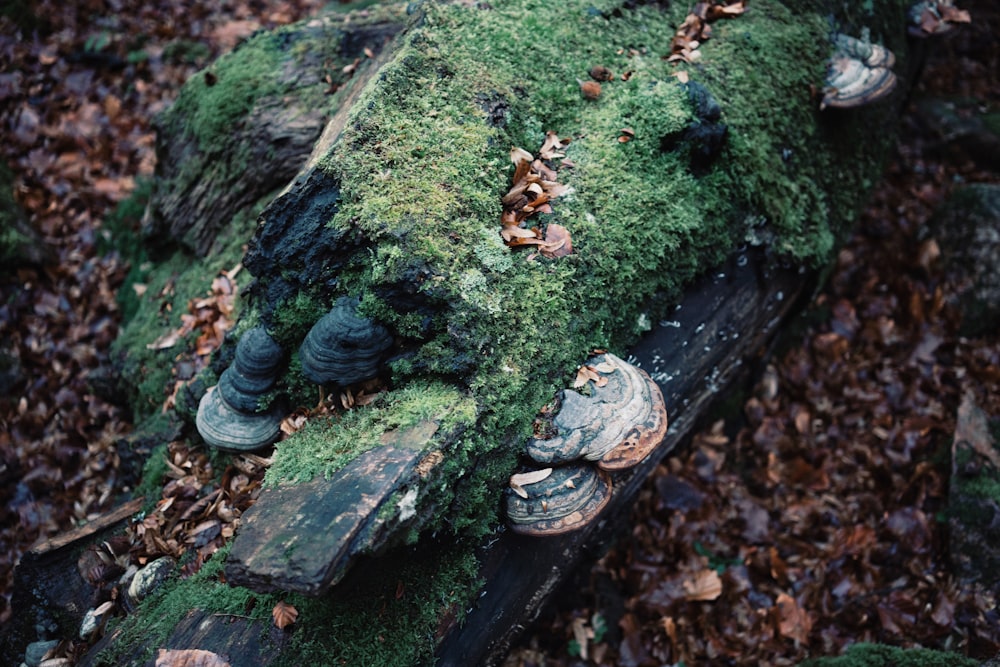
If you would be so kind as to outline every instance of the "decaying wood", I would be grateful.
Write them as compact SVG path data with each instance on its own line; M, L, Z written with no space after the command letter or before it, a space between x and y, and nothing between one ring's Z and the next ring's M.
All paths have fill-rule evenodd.
M421 447L437 427L432 421L400 433L392 442L363 454L328 479L321 477L304 484L281 485L264 489L254 506L243 516L241 530L226 561L226 574L228 582L264 592L284 590L318 595L340 580L349 566L360 554L372 551L388 536L386 521L378 516L393 492L419 481L418 465L423 457ZM417 446L407 446L415 439Z
M15 579L12 591L11 608L16 610L0 642L0 664L18 664L24 645L38 638L37 624L45 627L55 636L57 632L67 636L75 636L86 611L93 606L98 589L85 579L78 565L79 556L85 547L97 543L121 527L143 507L144 498L136 498L84 525L38 543L22 556L15 573Z
M210 613L193 608L176 626L170 636L159 649L173 650L198 649L215 653L233 666L272 664L292 636L271 624L234 615ZM128 646L118 657L121 664L154 666L157 653L142 641ZM104 664L99 657L100 651L120 638L120 629L108 634L77 663L78 667L91 667ZM151 654L153 658L145 660Z
M327 61L333 57L362 59L342 99L340 109L348 108L368 77L382 62L375 57L402 26L401 22L355 23L343 24L328 17L303 24L295 38L285 40L290 43L301 42L294 50L304 58L296 64L288 54L281 82L282 93L257 100L245 119L232 132L228 142L213 153L200 146L196 136L189 132L158 128L156 179L160 182L173 182L173 187L156 187L143 220L144 233L153 240L176 239L200 257L209 254L220 230L257 203L262 197L286 185L300 172L317 145L322 146L330 134L323 129L343 124L342 115L335 114L336 122L330 123L330 109L311 101L310 91L326 86ZM245 161L252 169L234 168L233 156L241 153L234 146L245 147Z
M671 424L662 444L640 466L613 476L613 495L600 520L577 532L550 538L529 538L509 532L483 550L480 576L484 581L476 606L442 638L438 652L439 666L497 665L521 631L536 617L547 599L580 562L599 556L622 526L627 524L627 513L643 483L662 458L684 440L748 362L761 354L784 322L794 314L815 281L814 273L768 269L761 253L741 254L691 288L677 307L671 320L663 321L631 350L629 360L646 370L662 388Z

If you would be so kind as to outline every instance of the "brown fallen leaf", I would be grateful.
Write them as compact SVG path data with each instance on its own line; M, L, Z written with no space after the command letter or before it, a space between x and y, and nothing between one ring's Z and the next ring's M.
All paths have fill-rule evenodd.
M549 477L552 472L552 468L546 468L544 469L516 474L511 477L509 481L510 488L519 496L526 499L528 496L523 487L532 484L539 482Z
M542 255L551 258L557 258L566 256L572 254L573 250L570 233L566 228L560 225L554 223L547 226L544 243L540 245L539 250Z
M217 654L212 652L200 649L159 649L154 667L230 667L230 663Z
M685 593L685 599L692 601L711 601L716 599L722 594L722 581L715 569L707 568L695 574L693 578L685 580L682 585Z
M775 610L779 635L792 639L801 644L807 643L812 621L810 616L791 596L782 592L777 597Z
M299 611L292 605L283 601L279 601L272 610L272 616L276 627L280 629L284 629L296 622Z

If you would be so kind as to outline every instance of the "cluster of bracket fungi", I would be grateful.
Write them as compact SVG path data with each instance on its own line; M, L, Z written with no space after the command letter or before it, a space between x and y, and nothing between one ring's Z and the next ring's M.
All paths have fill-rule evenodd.
M284 355L282 349L267 333L263 327L255 327L245 332L238 343L233 363L221 374L218 385L209 389L200 401L195 425L206 443L217 448L246 451L258 449L274 442L280 434L280 423L285 413L280 403L266 405L266 395L273 387L281 370Z
M221 449L243 451L257 450L274 443L280 435L280 425L286 411L283 402L268 400L282 369L284 352L262 327L255 327L245 332L238 342L233 363L221 375L218 385L209 389L200 401L195 425L205 443ZM357 314L358 298L341 297L327 314L318 320L307 334L299 349L303 376L321 387L332 385L343 387L378 376L385 354L393 344L393 337L386 328Z
M551 465L512 475L505 499L508 522L514 532L536 536L561 534L580 528L595 519L611 497L611 480L608 473L628 469L640 463L660 444L668 428L665 403L660 389L646 372L609 353L590 358L586 364L592 375L586 382L587 396L572 390L561 390L551 411L543 411L541 433L527 442L526 453L534 465Z
M884 46L872 43L867 38L859 39L838 33L833 36L834 53L828 62L827 73L820 108L850 108L862 106L886 98L896 87L896 77L892 70L895 63L895 55ZM922 0L912 5L908 13L909 22L908 31L911 36L920 37L943 34L951 30L956 24L970 22L969 13L954 6L951 0Z

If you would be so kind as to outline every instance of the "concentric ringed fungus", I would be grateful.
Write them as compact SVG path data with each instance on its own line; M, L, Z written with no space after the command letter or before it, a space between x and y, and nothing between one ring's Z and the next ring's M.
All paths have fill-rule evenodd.
M245 332L238 342L233 362L222 374L217 385L209 389L200 401L196 419L197 430L207 444L222 449L247 451L259 449L271 444L279 438L283 407L277 402L268 407L262 405L263 396L275 385L284 356L283 350L266 332L263 327L255 327Z
M299 350L303 373L310 381L320 385L334 384L344 386L374 378L378 375L384 355L393 344L393 336L385 327L357 314L358 298L341 297L335 303L332 309L316 322L305 338Z
M505 503L509 525L514 532L531 536L559 535L581 528L594 520L607 504L611 495L611 484L607 473L588 464L579 463L552 469L550 474L537 481L521 485L524 497L510 488L506 491Z
M835 44L835 52L829 62L821 108L851 108L863 106L887 97L895 88L897 79L891 68L895 63L895 58L891 51L879 45L843 35L837 35L834 40Z
M667 429L667 415L664 399L658 386L645 372L609 352L589 359L586 365L599 373L600 382L589 381L591 394L586 396L571 390L561 390L558 410L550 423L556 433L547 438L532 438L527 445L527 454L537 463L557 465L578 459L593 461L601 468L611 471L623 470L638 464L662 441Z
M239 411L227 403L216 385L209 389L201 399L196 417L196 427L205 442L211 446L225 450L248 451L260 449L274 443L280 435L280 425L284 412L278 404L266 411L258 413L247 413Z
M259 411L260 400L266 392L270 390L276 381L284 354L280 346L268 335L263 327L255 327L245 332L239 340L233 362L221 375L218 385L221 393L228 405L241 412L252 413Z

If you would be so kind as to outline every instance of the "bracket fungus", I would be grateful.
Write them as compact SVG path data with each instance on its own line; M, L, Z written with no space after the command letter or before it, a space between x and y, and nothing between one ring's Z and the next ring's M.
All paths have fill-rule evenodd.
M862 106L887 97L895 88L897 79L891 69L895 63L895 56L890 50L882 46L848 36L839 34L834 37L835 51L829 62L821 108L850 108Z
M280 435L280 423L284 413L283 406L277 403L267 407L262 406L262 398L273 386L279 374L284 355L279 345L259 326L244 333L238 344L233 362L222 374L217 385L209 389L200 401L196 418L196 427L205 442L217 448L244 451L259 449L275 442Z
M218 386L221 394L230 406L242 412L253 413L258 411L261 397L274 386L284 354L280 346L268 335L263 327L254 327L243 334L238 343L233 363L221 374Z
M332 309L316 322L305 338L299 350L303 373L310 381L322 385L334 384L344 386L371 379L378 375L384 355L393 344L393 337L387 328L357 314L358 298L341 297L335 303Z
M926 37L948 33L959 23L970 23L971 19L969 12L956 8L951 0L922 0L912 5L909 10L909 22L908 33L915 37Z
M257 413L247 413L239 411L227 403L216 386L209 389L201 399L196 417L196 427L203 440L211 446L227 450L250 451L262 448L275 442L280 434L280 425L284 412L279 405L272 406L268 411Z
M550 422L556 433L547 438L532 438L527 445L527 453L537 463L558 465L578 459L593 461L601 468L612 471L626 469L639 463L660 443L667 430L667 416L664 399L658 386L644 371L609 353L589 359L586 365L599 371L599 382L590 379L591 395L586 396L571 390L561 390L558 411Z
M611 494L611 484L606 472L586 463L553 468L549 474L535 474L527 481L523 481L514 488L514 481L518 476L512 477L512 486L506 492L506 511L510 526L515 533L533 536L558 535L575 530L593 521L609 501Z

